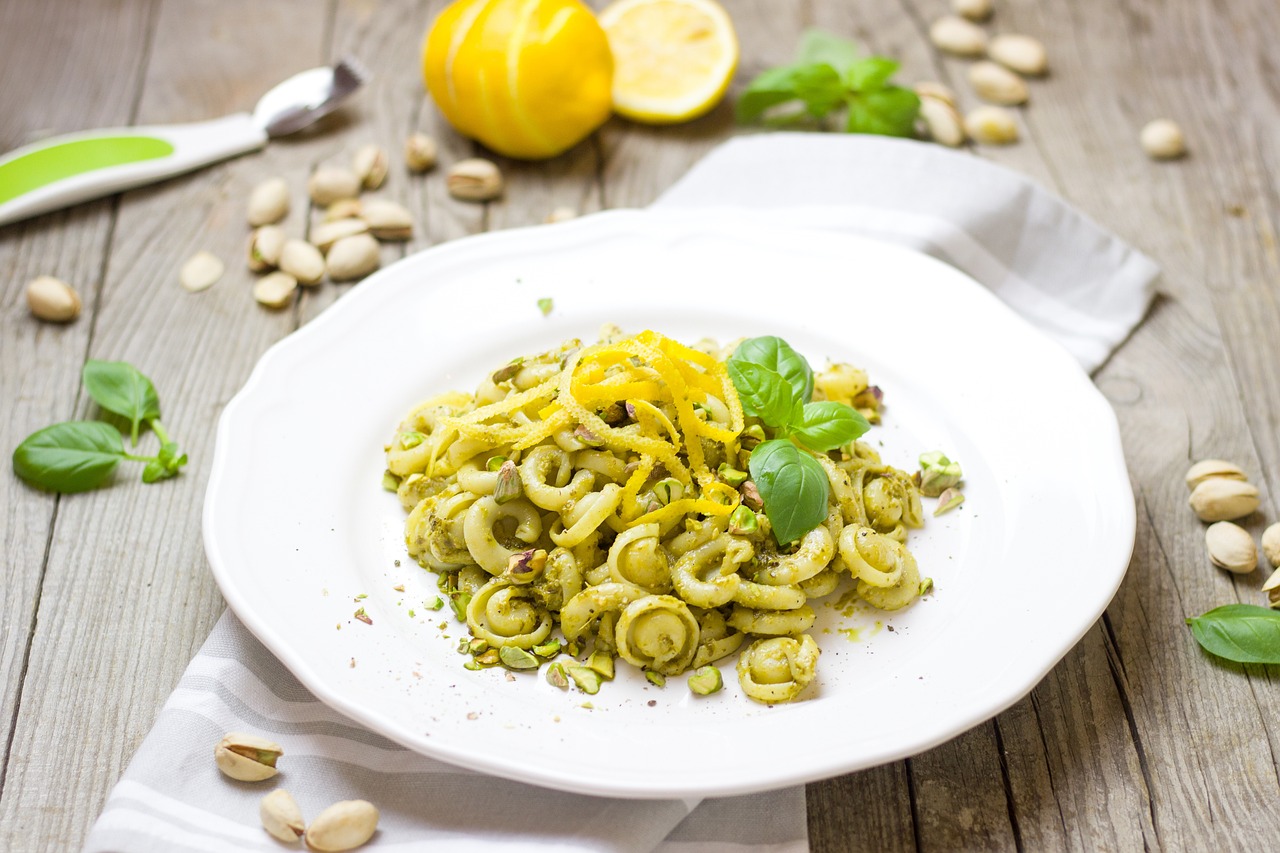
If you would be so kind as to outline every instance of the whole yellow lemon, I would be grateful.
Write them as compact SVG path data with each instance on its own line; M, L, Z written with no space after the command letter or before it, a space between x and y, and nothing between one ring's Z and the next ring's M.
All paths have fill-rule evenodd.
M610 116L613 62L607 37L591 10L579 0L458 0L442 11L427 33L422 54L425 87L453 128L503 155L524 159L545 159L566 151L601 125Z

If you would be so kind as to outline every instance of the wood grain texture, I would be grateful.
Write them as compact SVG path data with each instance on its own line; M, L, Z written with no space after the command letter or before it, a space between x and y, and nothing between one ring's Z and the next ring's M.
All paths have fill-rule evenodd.
M176 481L144 488L125 470L112 490L59 500L0 477L0 533L7 579L0 593L0 720L8 741L0 784L0 849L75 849L181 671L223 607L201 549L198 522L218 414L266 348L359 285L322 284L283 312L265 312L248 297L253 278L243 266L243 202L253 184L272 175L286 177L295 203L285 228L301 237L320 218L304 197L306 177L320 163L343 164L366 141L387 147L393 167L381 195L406 203L418 221L412 241L383 247L383 263L424 247L484 231L538 224L556 208L644 207L736 128L730 101L686 126L654 129L615 118L570 153L540 165L495 158L509 181L503 198L481 206L453 200L444 189L444 166L464 157L492 155L453 133L421 93L420 36L444 0L120 0L92 3L0 3L0 70L8 93L0 120L0 151L54 132L115 124L196 120L249 108L264 89L294 72L349 52L366 61L376 76L358 98L312 133L275 142L264 152L123 196L0 230L0 437L7 449L44 423L94 412L77 391L84 358L127 358L156 379L169 428L193 457L190 470ZM1033 177L1159 261L1165 271L1151 315L1094 378L1119 418L1138 509L1138 535L1128 576L1104 616L1026 699L943 746L910 759L808 786L810 841L814 850L1103 850L1264 849L1280 831L1280 697L1274 688L1280 668L1225 665L1200 652L1184 619L1233 600L1262 603L1262 573L1233 577L1206 565L1202 526L1187 508L1184 470L1194 459L1217 455L1242 464L1263 491L1263 508L1245 524L1255 534L1276 517L1276 472L1280 470L1279 249L1280 77L1272 46L1280 8L1269 0L1077 2L998 1L990 32L1027 32L1047 43L1052 70L1018 114L1022 144L969 151ZM969 62L940 55L927 41L927 24L948 9L946 0L834 3L811 0L732 0L744 58L730 96L760 70L789 60L805 27L823 27L902 61L901 80L937 79L954 86L964 109L977 105L965 78ZM85 317L65 329L34 324L22 304L25 282L42 271L73 281L86 298ZM1163 114L1184 125L1192 155L1178 162L1152 163L1136 144L1141 125ZM196 296L177 287L177 268L200 248L228 262L223 282ZM409 175L399 157L404 138L421 129L441 143L441 169Z

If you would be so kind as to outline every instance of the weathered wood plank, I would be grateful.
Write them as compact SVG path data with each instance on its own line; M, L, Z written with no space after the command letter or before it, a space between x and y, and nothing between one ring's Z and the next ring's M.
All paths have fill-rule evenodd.
M0 812L0 831L9 849L70 849L76 847L197 646L224 607L203 558L199 519L217 417L225 401L241 385L259 354L292 326L290 317L263 312L252 300L242 262L244 201L251 185L297 157L285 147L267 152L128 194L122 200L88 352L89 357L129 360L153 378L161 395L165 424L192 457L190 468L180 479L148 487L136 482L137 468L122 472L112 489L62 500L50 546L30 660ZM193 121L249 108L266 87L321 60L324 9L304 0L167 2L160 6L137 119L142 122ZM209 249L229 263L224 281L200 295L188 294L177 285L177 267L197 249ZM83 347L78 354L61 353L59 369L74 375L83 359ZM84 25L83 38L102 39L102 31Z
M93 327L94 307L102 280L113 218L113 201L105 200L0 228L0 401L0 445L7 455L28 433L71 416L79 393L79 372ZM130 122L148 42L149 3L141 0L85 8L79 3L62 1L43 3L11 3L0 6L0 33L40 33L42 38L5 38L0 55L0 76L5 80L5 108L0 111L0 152L58 133ZM57 500L7 475L0 478L0 545L5 582L0 587L0 764L0 794L8 782L4 771L27 660ZM52 274L75 286L85 306L79 321L67 326L43 325L28 314L24 293L27 281L39 274ZM86 80L111 80L113 84L93 99L83 97ZM46 61L51 40L62 45L60 62Z

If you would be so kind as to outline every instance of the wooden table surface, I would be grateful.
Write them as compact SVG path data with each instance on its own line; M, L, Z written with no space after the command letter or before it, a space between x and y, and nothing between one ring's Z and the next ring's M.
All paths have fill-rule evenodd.
M1245 523L1256 534L1277 517L1271 476L1280 469L1280 268L1276 240L1280 154L1280 7L1272 0L997 1L992 30L1030 33L1047 43L1053 75L1033 84L1020 145L971 151L1032 176L1157 260L1165 270L1151 314L1094 378L1119 415L1138 508L1138 534L1128 576L1102 619L1025 700L952 741L915 757L808 787L813 850L1264 849L1280 838L1280 669L1212 661L1193 643L1184 618L1233 601L1264 603L1262 570L1241 578L1210 568L1181 477L1191 461L1209 456L1235 460L1263 491L1262 509ZM7 453L32 431L53 422L92 415L78 378L85 359L128 359L156 380L167 425L193 460L179 480L147 487L125 475L109 490L60 498L33 490L8 473L0 476L0 548L5 576L0 599L0 849L75 850L184 668L225 606L202 553L200 515L218 415L265 349L327 308L351 287L325 284L282 313L255 305L242 259L245 197L258 180L283 175L298 198L317 164L344 161L362 142L379 142L395 152L414 129L436 137L446 164L480 150L451 132L423 93L417 68L420 36L443 4L406 0L9 0L0 4L0 151L58 132L117 125L193 121L251 108L261 91L293 73L350 52L375 72L373 83L319 133L272 143L268 150L161 184L0 229L0 447ZM503 200L481 206L449 199L440 172L410 177L396 161L384 192L412 207L420 226L409 245L384 249L384 261L463 235L540 222L556 206L582 209L645 206L718 142L737 132L728 102L697 122L665 129L615 120L566 155L540 165L500 161L510 185ZM823 27L902 61L901 79L949 81L971 107L964 62L939 55L925 35L947 0L738 0L728 3L743 49L734 91L763 68L788 61L804 28ZM25 310L24 285L37 274L59 275L83 294L84 315L65 328L37 323ZM1157 115L1180 120L1193 153L1181 162L1153 163L1138 149L1138 129ZM229 261L225 279L199 296L178 287L178 266L201 248ZM285 225L301 234L309 212L297 204Z

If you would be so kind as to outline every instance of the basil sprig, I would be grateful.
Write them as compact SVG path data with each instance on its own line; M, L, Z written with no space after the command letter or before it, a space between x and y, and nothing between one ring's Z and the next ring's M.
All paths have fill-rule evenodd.
M823 126L834 112L845 110L844 127L846 132L908 137L913 135L920 102L914 91L889 83L900 64L883 56L859 57L857 45L821 31L809 30L803 35L796 63L767 70L754 79L738 99L736 109L738 120L745 123L764 119L767 123L780 126L812 124Z
M768 336L744 340L727 362L727 369L742 402L744 414L758 418L774 435L754 448L748 462L749 471L759 493L777 541L784 545L797 540L826 518L829 486L825 471L811 452L825 452L848 444L869 430L867 419L848 405L831 401L812 402L813 374L808 362L780 337Z
M1243 604L1232 604L1215 608L1199 616L1186 619L1196 640L1207 651L1219 657L1240 663L1280 664L1280 613L1260 606Z
M33 486L61 493L77 493L97 488L107 484L122 459L143 463L142 481L152 483L176 476L189 459L170 438L160 421L159 401L153 383L129 363L90 360L81 374L86 390L102 409L126 420L130 425L131 444L136 446L142 424L148 425L160 441L160 447L153 457L126 452L121 431L105 421L73 421L56 424L39 430L26 438L14 451L12 461L14 473Z

